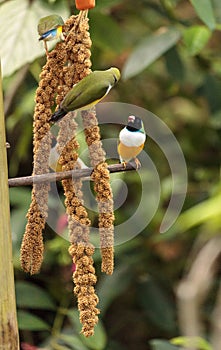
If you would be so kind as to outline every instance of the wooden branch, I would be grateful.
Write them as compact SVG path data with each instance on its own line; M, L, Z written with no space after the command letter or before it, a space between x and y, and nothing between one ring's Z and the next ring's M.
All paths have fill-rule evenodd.
M8 183L9 187L27 186L32 185L34 184L32 183L41 183L50 182L61 181L62 179L73 178L77 179L78 178L83 178L87 177L91 175L93 171L93 168L87 168L85 169L73 170L61 172L57 172L51 173L32 176L29 176L17 178L12 178L8 179ZM109 165L108 168L110 172L111 173L115 173L124 171L137 170L140 168L138 167L137 169L137 164L134 162L130 162L125 165L123 164L117 164Z

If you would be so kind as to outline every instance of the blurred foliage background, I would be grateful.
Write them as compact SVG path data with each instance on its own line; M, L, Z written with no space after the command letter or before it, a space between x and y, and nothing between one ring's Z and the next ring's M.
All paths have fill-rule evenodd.
M162 152L151 140L147 140L145 148L157 168L161 183L161 196L157 212L148 226L136 238L116 247L116 267L112 277L100 275L100 258L98 250L94 256L98 277L97 290L100 300L101 317L94 338L86 339L80 335L76 302L72 293L72 266L68 251L69 243L47 226L45 234L45 259L40 275L29 277L20 270L19 251L26 220L25 216L30 203L31 188L10 188L13 246L20 339L23 349L29 349L27 343L44 349L103 350L137 350L176 350L180 346L172 344L169 340L180 335L176 297L176 288L202 245L213 237L220 234L221 212L220 177L221 129L221 5L219 0L189 1L185 0L98 0L95 8L89 12L91 37L93 42L92 53L92 69L105 69L111 66L118 66L122 71L122 79L116 88L111 91L106 101L131 103L150 110L165 122L176 136L186 159L188 174L188 190L182 212L173 227L165 234L159 234L159 227L170 198L170 170ZM34 105L34 96L41 68L45 61L43 46L39 42L36 28L38 19L51 13L58 13L66 20L71 13L77 13L72 0L0 0L1 40L0 54L2 62L7 140L11 146L8 152L9 177L30 175L32 171L32 120ZM129 199L117 212L117 220L121 222L131 215L139 200L141 183L136 173L126 173L112 178L120 178L128 185ZM199 340L198 349L210 349L210 333L211 311L214 306L220 277L218 272L202 311L202 318L205 325L204 339ZM60 232L67 230L64 213L60 211L56 225ZM118 136L119 127L102 128L105 138ZM151 197L146 199L147 208L153 206ZM56 203L51 202L51 207L56 209Z

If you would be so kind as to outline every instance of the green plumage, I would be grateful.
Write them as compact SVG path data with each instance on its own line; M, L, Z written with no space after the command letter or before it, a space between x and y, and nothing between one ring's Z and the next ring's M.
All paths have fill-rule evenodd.
M39 20L38 27L38 32L40 36L49 31L55 29L60 26L63 26L64 24L64 22L61 16L54 14L56 15L51 15L44 17Z
M51 116L51 121L57 121L70 111L88 109L92 107L102 99L118 81L120 78L120 72L117 68L113 67L105 71L95 71L90 74L74 85L72 89L68 93L60 105L60 108Z

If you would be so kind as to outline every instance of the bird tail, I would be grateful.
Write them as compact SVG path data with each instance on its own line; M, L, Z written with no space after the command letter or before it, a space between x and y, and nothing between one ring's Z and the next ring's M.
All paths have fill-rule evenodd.
M59 109L55 112L54 113L51 117L49 121L52 122L56 122L62 118L67 114L67 110L66 112L65 110L61 108Z

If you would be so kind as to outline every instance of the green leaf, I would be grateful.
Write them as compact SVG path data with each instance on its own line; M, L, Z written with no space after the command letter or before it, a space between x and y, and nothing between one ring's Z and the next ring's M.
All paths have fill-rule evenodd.
M176 328L175 317L175 312L171 302L167 296L162 288L156 284L156 283L152 278L148 276L148 278L144 282L140 284L138 291L138 301L143 309L144 309L147 316L150 321L159 328L165 331L172 331Z
M108 15L103 14L99 12L93 12L89 15L90 17L90 21L91 37L94 44L94 45L99 46L103 49L109 49L110 51L121 52L123 47L122 36L122 32L120 26Z
M17 306L20 307L30 308L35 309L39 309L53 310L57 309L53 301L49 295L43 289L36 285L26 282L20 281L16 283L16 294Z
M82 341L89 349L96 350L103 350L105 347L107 343L107 337L106 332L102 324L101 320L99 320L99 322L95 327L95 329L94 336L87 338L86 338L81 334L79 334L79 336ZM75 327L76 331L80 333L82 327L79 320L79 314L77 310L72 309L68 312L68 316L70 320L74 327Z
M101 310L102 315L105 313L106 309L110 306L111 302L117 298L120 295L127 289L132 277L128 271L128 267L126 266L121 266L116 268L113 275L109 276L102 276L101 280L100 280L98 292L100 301L99 306Z
M214 30L216 25L216 23L213 9L212 4L210 0L190 0L190 1L194 7L199 17L210 29L210 30Z
M99 12L104 10L108 10L112 8L114 6L118 5L124 1L122 0L107 0L105 1L101 0L97 0L96 2L96 6L93 10L93 12Z
M179 348L175 346L170 344L168 341L164 340L163 340L154 339L149 342L151 346L151 349L154 350L178 350Z
M214 13L216 20L217 23L221 23L221 4L220 0L212 0L213 10L214 8Z
M175 28L166 28L162 27L156 32L149 36L143 39L134 50L127 60L124 66L122 71L122 75L123 79L127 79L132 77L136 75L142 71L146 68L152 63L156 60L168 50L176 44L180 37L180 32Z
M20 188L10 188L9 194L10 196L10 202L11 204L19 207L20 208L25 208L30 205L31 193L30 189Z
M213 223L216 218L220 221L221 215L221 194L219 194L202 202L192 207L181 214L178 218L174 225L163 235L161 237L165 239L172 238L178 234L183 233L198 225L205 223L211 220Z
M200 337L178 337L171 339L170 342L175 345L183 346L189 348L197 348L197 350L212 350L212 346L204 339Z
M40 318L28 312L18 310L17 314L18 320L18 325L20 330L24 330L37 331L49 330L50 328L50 326L44 321Z
M191 55L195 55L199 53L205 46L210 38L212 34L210 30L207 27L203 26L192 26L184 31L183 36L183 40L190 54Z
M84 346L84 345L80 339L79 340L79 336L74 335L60 334L57 339L62 341L63 342L67 345L70 346L71 349L76 350L88 350L88 347Z
M38 40L37 25L40 18L56 12L60 14L64 19L68 13L67 9L61 1L59 8L58 6L52 8L45 5L38 1L20 0L14 0L12 1L8 1L1 6L0 7L0 23L1 21L0 33L2 45L0 47L0 53L2 64L3 75L8 76L25 64L33 61L38 57L44 55L43 45Z
M10 203L12 206L11 214L10 218L12 233L13 240L13 244L17 244L18 243L20 245L26 222L26 215L29 205L30 205L31 193L29 189L21 188L10 188L9 194L10 196Z
M185 68L184 66L181 58L178 51L177 51L176 47L173 47L165 53L166 66L169 74L170 74L172 78L179 81L183 81L183 80L185 76Z

